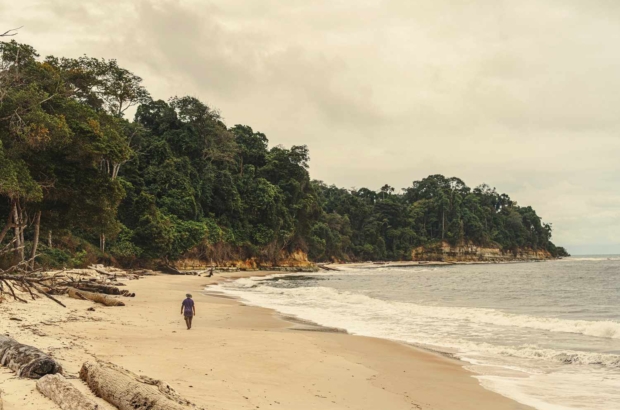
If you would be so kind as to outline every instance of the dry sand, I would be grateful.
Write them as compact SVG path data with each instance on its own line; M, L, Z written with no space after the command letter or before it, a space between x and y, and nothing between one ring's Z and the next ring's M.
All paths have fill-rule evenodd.
M94 358L111 361L136 373L167 381L182 395L206 409L344 409L521 410L530 408L486 390L457 361L391 341L318 330L311 326L300 326L285 320L270 310L246 306L235 300L202 293L205 285L227 278L242 276L236 272L209 278L186 276L156 276L128 282L127 288L137 294L136 298L125 298L126 307L105 307L86 301L62 298L68 308L64 309L50 301L42 299L27 305L13 302L0 304L0 332L50 353L64 365L66 375L76 377L72 382L80 388L86 390L77 376L81 363ZM37 392L33 380L17 379L7 368L0 368L0 389L4 391L4 410L47 410L58 408ZM197 312L192 331L187 331L179 307L187 291L193 293ZM100 400L102 410L112 408Z

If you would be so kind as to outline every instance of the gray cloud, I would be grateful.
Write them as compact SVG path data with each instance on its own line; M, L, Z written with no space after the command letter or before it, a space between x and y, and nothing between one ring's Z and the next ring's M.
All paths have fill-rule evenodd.
M312 176L347 187L408 186L412 181L435 173L460 176L472 187L485 181L519 202L532 205L555 229L555 241L575 252L620 252L620 58L615 50L620 38L619 7L615 0L526 0L519 2L499 0L413 2L406 0L259 1L120 1L26 0L0 6L0 26L25 26L18 38L35 46L43 54L78 56L82 54L112 58L139 74L157 99L189 93L220 109L228 124L245 123L266 133L273 144L308 144L312 154Z

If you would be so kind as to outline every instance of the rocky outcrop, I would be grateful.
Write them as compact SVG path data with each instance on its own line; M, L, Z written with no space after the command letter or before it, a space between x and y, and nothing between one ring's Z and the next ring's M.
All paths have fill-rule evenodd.
M287 252L281 252L280 256L277 263L256 257L245 259L206 260L199 258L186 257L176 262L175 265L178 269L184 270L191 269L207 269L213 266L218 268L222 268L238 270L257 270L274 268L274 270L295 270L299 268L306 270L315 268L315 264L309 261L306 253L300 250L289 253Z
M547 250L536 250L528 248L517 249L516 251L508 250L503 250L498 247L484 247L471 244L463 244L456 246L452 246L446 241L432 245L415 248L412 251L412 260L417 261L467 262L489 262L528 261L552 259L552 255Z

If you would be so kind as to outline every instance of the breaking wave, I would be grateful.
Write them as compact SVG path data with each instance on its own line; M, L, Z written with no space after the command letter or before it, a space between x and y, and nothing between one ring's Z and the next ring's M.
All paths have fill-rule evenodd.
M389 318L405 318L444 319L454 321L460 324L488 324L498 326L528 328L552 332L575 333L598 338L620 339L620 322L612 321L598 321L572 320L505 313L494 309L432 306L420 305L412 303L379 300L365 295L348 292L340 292L334 289L325 287L304 287L284 289L266 286L261 286L259 292L249 294L244 292L241 296L250 300L264 296L273 295L293 302L292 306L307 307L315 306L324 308L341 309L345 312L373 317L382 316ZM257 286L261 280L253 279L242 279L237 281L231 286L221 289L229 292ZM275 299L271 302L281 305L289 304L283 300L280 304Z

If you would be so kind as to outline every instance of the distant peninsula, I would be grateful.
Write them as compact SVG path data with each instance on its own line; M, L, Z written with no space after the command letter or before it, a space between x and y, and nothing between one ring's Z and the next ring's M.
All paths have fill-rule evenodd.
M484 184L471 189L460 178L431 175L398 191L387 184L379 189L345 189L310 179L308 147L269 146L267 137L246 125L227 126L217 110L193 97L175 97L165 101L152 99L141 78L118 65L117 61L85 57L76 58L40 57L31 46L13 41L0 43L0 215L0 268L18 263L47 268L80 267L98 263L128 267L185 264L255 268L263 266L300 266L315 262L438 260L483 260L542 259L566 256L566 250L551 243L552 229L530 206L520 206L506 194ZM133 120L126 118L129 109L136 111Z

